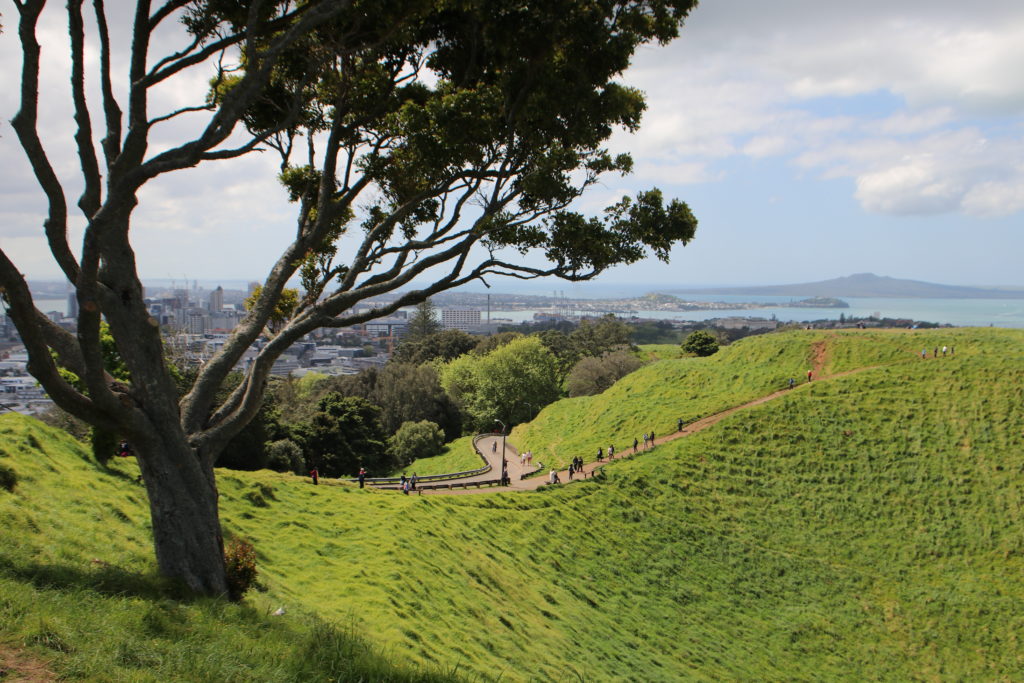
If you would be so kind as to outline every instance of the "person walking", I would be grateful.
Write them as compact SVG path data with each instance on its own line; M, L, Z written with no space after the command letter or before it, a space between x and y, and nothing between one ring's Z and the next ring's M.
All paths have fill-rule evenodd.
M359 488L361 489L364 488L366 475L366 471L365 468L360 468L358 475Z
M813 370L809 369L807 372L807 381L808 383L812 381L813 377Z
M602 462L603 458L603 450L600 446L598 449L597 456L597 460Z
M648 442L649 438L648 433L644 432L642 437L643 441L643 446L645 450L646 450L648 446Z
M791 377L788 381L788 388L790 389L794 388L795 384L795 380Z
M569 466L567 471L568 473L568 480L572 482L574 472L575 470L575 463L571 462Z
M317 468L315 467L310 470L309 474L312 480L313 485L318 485L319 474Z
M637 452L638 445L639 443L637 438L634 438L633 445L633 454L635 455Z
M649 444L649 448L653 448L655 444L655 434L653 430L650 433Z
M416 486L417 480L418 478L416 473L413 473L410 480L410 489L414 491L416 490Z
M926 349L922 349L921 353L921 357L922 359L926 359L927 355L927 351Z
M496 440L492 442L492 453L496 453L497 447L497 442Z
M683 420L681 417L677 419L677 430L678 432L682 432L683 426Z

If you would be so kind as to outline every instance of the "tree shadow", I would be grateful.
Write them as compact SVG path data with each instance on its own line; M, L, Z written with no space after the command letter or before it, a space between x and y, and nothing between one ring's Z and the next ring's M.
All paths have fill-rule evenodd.
M129 596L155 601L170 599L180 602L193 602L201 597L189 589L182 582L170 580L154 573L138 573L97 561L95 568L83 568L65 564L30 561L18 561L8 557L0 556L0 573L13 579L29 583L38 588L46 590L80 589L92 591L105 596Z

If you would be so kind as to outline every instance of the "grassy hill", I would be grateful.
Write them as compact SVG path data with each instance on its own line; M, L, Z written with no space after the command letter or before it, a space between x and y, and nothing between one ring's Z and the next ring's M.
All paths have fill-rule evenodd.
M0 647L40 659L61 676L99 680L225 680L610 679L1020 679L1024 674L1024 541L1021 508L1024 498L1024 333L1005 330L946 330L931 332L788 333L746 339L709 358L660 361L634 373L600 396L559 402L513 434L512 441L558 460L646 429L669 432L678 416L697 418L769 393L816 363L825 375L857 371L799 388L776 400L733 415L711 428L605 469L605 477L533 493L409 497L339 485L313 487L299 478L269 473L220 472L222 520L227 533L252 539L259 553L263 589L241 605L183 599L152 575L146 505L133 462L117 461L108 472L90 462L78 444L27 419L5 415L0 422L0 466L18 474L13 493L0 488ZM955 344L956 356L921 361L920 348Z

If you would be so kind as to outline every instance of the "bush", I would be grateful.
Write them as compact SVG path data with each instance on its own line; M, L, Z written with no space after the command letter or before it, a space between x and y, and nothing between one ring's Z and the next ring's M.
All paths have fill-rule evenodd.
M251 543L241 539L233 539L225 551L225 568L229 599L236 602L241 600L244 594L254 585L257 575L255 550Z
M9 492L13 492L17 483L17 476L14 470L4 465L0 465L0 488L7 490Z
M301 447L291 439L282 439L266 443L265 449L267 454L267 465L269 469L280 472L288 472L296 474L303 474L304 460Z
M682 344L682 348L685 352L693 354L700 357L704 357L712 355L718 351L719 347L718 341L710 332L699 330L690 334Z
M642 366L642 361L627 352L621 351L598 357L586 357L582 359L573 367L567 379L567 389L570 397L593 395L601 393L610 387L617 381Z
M444 444L444 433L436 423L426 420L416 422L408 421L403 423L395 434L388 439L388 448L390 453L400 465L406 465L418 459L432 457L438 455L442 452Z

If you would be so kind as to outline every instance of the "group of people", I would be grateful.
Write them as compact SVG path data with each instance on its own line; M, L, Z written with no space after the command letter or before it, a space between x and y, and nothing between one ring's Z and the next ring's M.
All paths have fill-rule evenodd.
M943 356L955 354L955 347L943 345L941 348L941 355ZM938 358L940 353L940 347L934 347L933 354L933 358ZM928 357L927 355L928 351L926 347L921 350L921 358L924 359Z
M416 491L417 476L414 472L411 477L407 477L403 473L400 478L400 489L404 494L408 495L410 491Z
M532 451L523 451L520 455L521 466L524 467L528 466L532 466L532 460L533 456Z
M574 457L571 462L568 468L568 479L571 480L573 479L573 475L582 471L584 463L582 457Z

